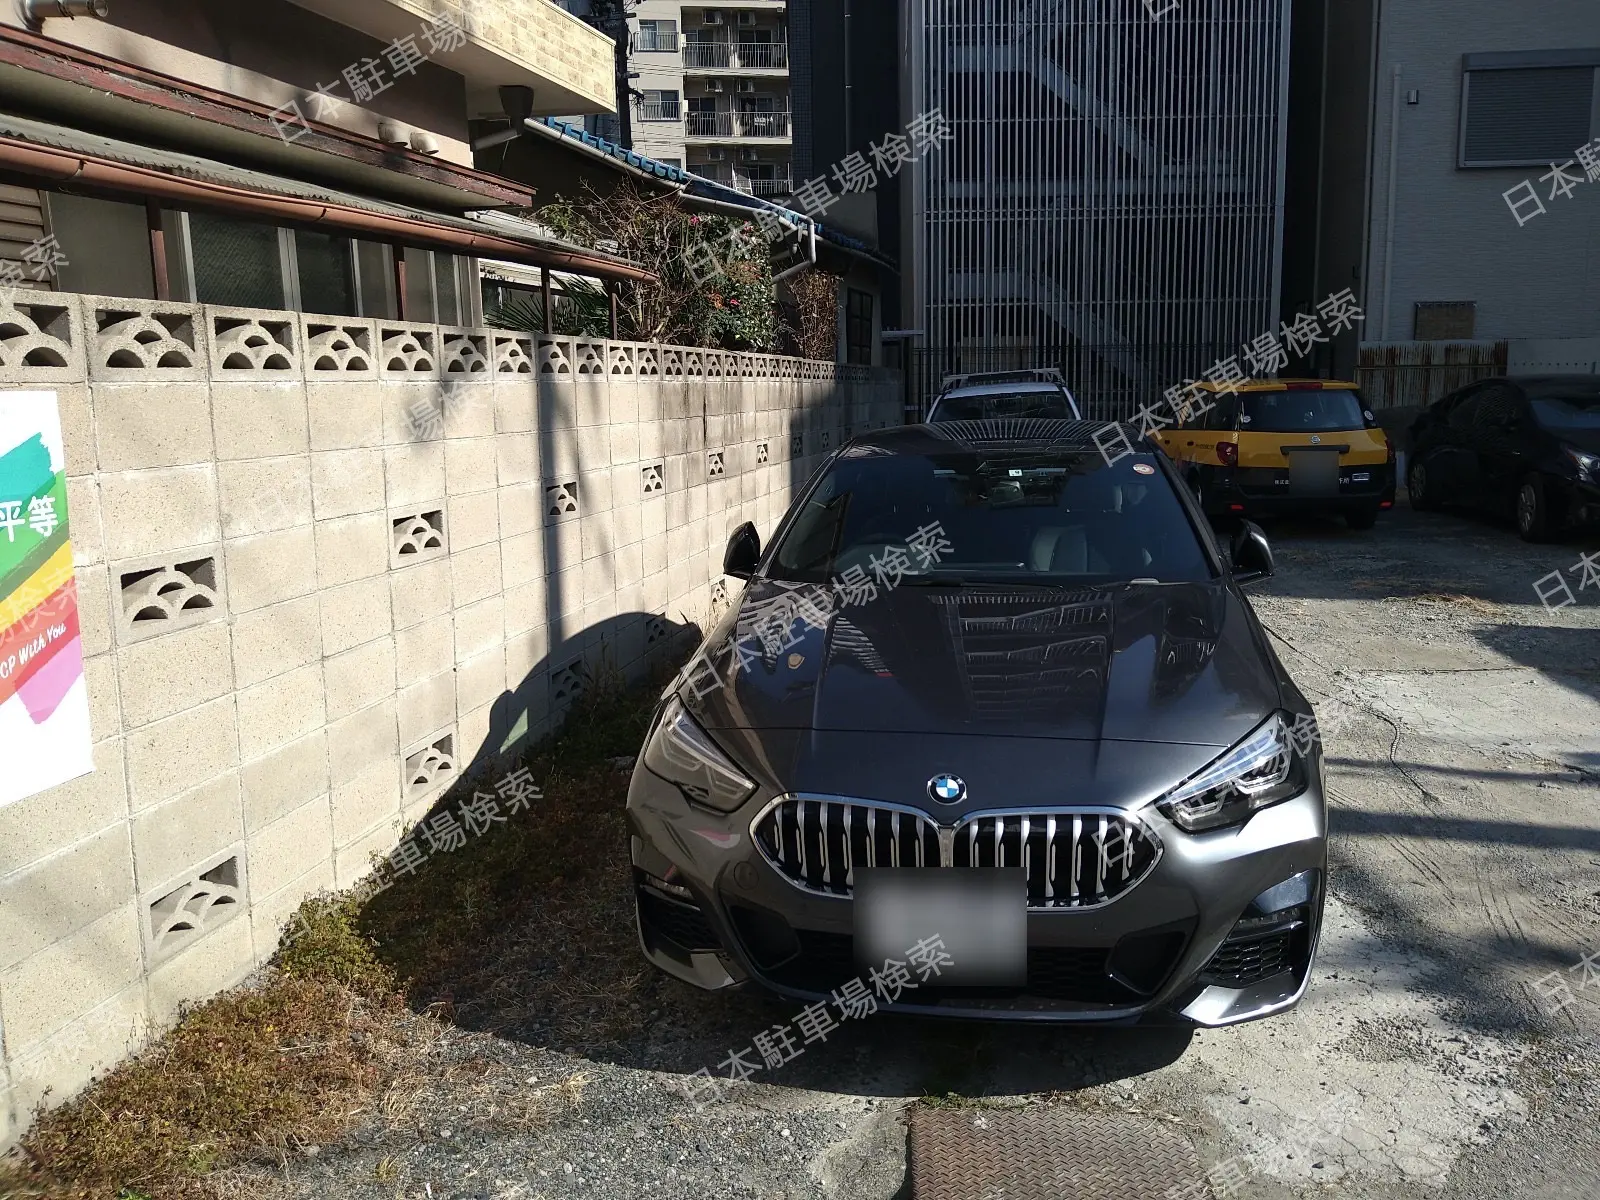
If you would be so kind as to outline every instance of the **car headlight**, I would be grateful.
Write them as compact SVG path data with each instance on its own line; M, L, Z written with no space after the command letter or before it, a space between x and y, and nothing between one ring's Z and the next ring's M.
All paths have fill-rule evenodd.
M677 786L694 802L725 812L738 808L755 790L756 784L728 758L689 714L678 697L674 695L668 702L643 754L644 765L651 771Z
M1600 476L1600 455L1591 453L1569 446L1562 446L1563 451L1576 466L1581 474Z
M1282 714L1276 712L1246 738L1195 775L1165 795L1157 804L1161 812L1186 832L1200 832L1244 822L1254 811L1300 794L1307 784L1307 774L1303 755L1296 752L1296 740Z

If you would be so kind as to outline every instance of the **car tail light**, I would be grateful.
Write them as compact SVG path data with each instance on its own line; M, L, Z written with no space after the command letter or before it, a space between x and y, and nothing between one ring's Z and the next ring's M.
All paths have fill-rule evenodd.
M1238 457L1238 446L1235 442L1219 440L1216 448L1218 457L1222 465L1229 467L1237 467Z
M1385 436L1386 456L1386 465L1390 466L1394 466L1397 460L1395 447L1389 439Z

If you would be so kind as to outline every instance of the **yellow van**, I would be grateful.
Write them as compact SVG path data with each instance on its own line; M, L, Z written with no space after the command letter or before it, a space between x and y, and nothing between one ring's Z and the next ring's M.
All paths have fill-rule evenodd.
M1295 513L1342 514L1352 529L1371 529L1380 511L1393 508L1396 480L1394 449L1353 383L1329 380L1269 379L1226 385L1203 383L1196 386L1208 408L1156 433L1165 451L1174 460L1208 515L1250 517Z

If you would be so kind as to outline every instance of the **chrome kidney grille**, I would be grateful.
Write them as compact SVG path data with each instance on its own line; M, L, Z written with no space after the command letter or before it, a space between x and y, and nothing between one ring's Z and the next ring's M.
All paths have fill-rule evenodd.
M1159 861L1161 844L1138 820L1117 809L1092 809L974 814L953 826L941 827L928 816L911 809L839 799L785 797L768 806L752 825L752 836L768 862L801 889L821 895L846 896L852 893L855 871L862 867L1021 867L1025 873L1030 909L1087 908L1109 903L1141 882Z

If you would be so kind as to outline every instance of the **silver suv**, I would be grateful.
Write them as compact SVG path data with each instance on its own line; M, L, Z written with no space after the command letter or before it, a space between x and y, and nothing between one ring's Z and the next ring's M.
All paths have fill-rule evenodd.
M1076 420L1082 415L1058 370L1036 369L954 375L946 377L927 419L928 423L1022 417Z

